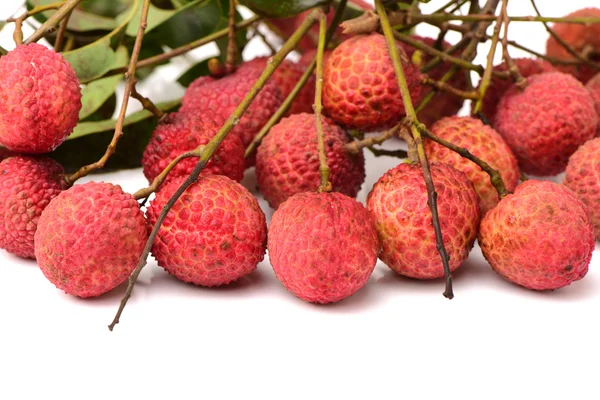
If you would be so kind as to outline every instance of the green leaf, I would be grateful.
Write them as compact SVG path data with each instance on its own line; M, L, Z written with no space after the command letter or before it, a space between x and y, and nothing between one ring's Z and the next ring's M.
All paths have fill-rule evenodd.
M108 77L94 81L86 85L82 90L82 107L79 114L79 120L85 119L101 107L114 93L117 86L123 77L125 75L121 74ZM111 67L111 69L122 67L127 65L129 58L127 50L124 46L120 46L117 51L115 63Z
M205 76L209 75L208 60L209 62L210 58L208 58L194 65L190 68L182 75L178 78L177 82L186 87L187 87L197 78L201 76Z
M150 32L157 27L173 17L189 8L201 3L207 2L210 0L194 0L181 7L173 10L169 10L161 9L152 4L150 6L147 21L146 33ZM126 31L127 35L132 37L136 36L141 17L142 8L140 6L132 19ZM180 25L180 29L185 28Z
M96 122L80 122L69 139L49 155L63 165L67 171L73 171L83 166L96 161L102 157L113 136L116 120L112 119ZM140 166L142 154L157 123L157 119L148 111L142 110L127 117L123 130L124 134L119 143L115 152L108 161L104 168L108 169L135 168ZM156 105L164 111L173 111L179 103L179 100L160 104Z
M239 3L249 8L256 13L260 15L272 18L281 18L294 16L314 7L328 4L332 0L238 0Z
M135 13L137 8L141 4L140 0L136 0L130 9L127 14L120 14L118 18L120 25L107 35L96 41L83 47L62 54L68 62L69 61L75 70L80 82L85 83L90 81L103 75L110 70L117 60L116 51L122 39L122 35Z

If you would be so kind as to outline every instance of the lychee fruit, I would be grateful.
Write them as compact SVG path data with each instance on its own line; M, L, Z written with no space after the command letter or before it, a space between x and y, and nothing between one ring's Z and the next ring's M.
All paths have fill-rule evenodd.
M557 23L552 26L553 31L574 50L589 60L595 62L600 62L600 23L588 24ZM583 63L578 65L556 65L557 69L563 72L571 74L584 83L585 83L597 73L596 69ZM551 35L548 39L546 45L546 55L566 61L578 60L570 53ZM590 7L574 11L565 17L595 17L600 18L600 8L594 8Z
M120 186L102 182L88 182L71 188L62 192L50 202L40 217L35 237L35 254L39 266L46 277L58 288L69 294L84 298L98 296L111 290L125 282L136 266L149 235L146 221L138 203L132 195L124 192Z
M500 100L505 93L514 83L512 76L505 79L496 76L492 76L489 86L482 103L482 111L489 121L494 121L497 107ZM542 59L522 58L513 58L514 61L521 75L525 78L538 74L557 71L549 62ZM496 72L504 72L509 70L508 65L504 62L492 68Z
M596 110L599 116L599 120L597 128L597 132L596 136L600 136L600 72L587 82L586 87L590 93L594 101Z
M285 59L274 72L272 77L278 85L282 95L282 99L285 99L292 91L304 73L305 67ZM315 79L313 74L306 83L290 107L286 115L301 113L312 113L315 96ZM247 65L256 67L261 71L265 70L269 57L258 57L246 63Z
M263 70L243 64L233 74L217 79L206 76L196 79L188 88L182 100L181 112L192 111L198 115L214 119L218 124L222 124L230 117L258 79ZM242 140L243 146L247 147L254 137L277 110L282 102L282 95L277 83L274 79L269 79L231 133L239 136Z
M320 182L318 147L318 138L315 115L302 113L293 115L283 119L273 127L257 149L256 172L259 189L271 206L276 208L289 197L297 193L317 190ZM353 155L346 151L345 145L350 142L349 135L327 118L323 118L324 143L333 191L339 192L355 198L365 178L364 157L362 153Z
M519 172L517 159L501 136L491 127L483 124L480 120L475 118L454 116L441 119L432 126L431 130L433 134L456 145L468 149L470 153L488 163L491 167L499 172L508 191L513 191L519 182ZM467 177L473 184L475 189L481 200L480 205L483 214L495 206L499 200L497 192L490 180L489 175L473 162L461 156L457 153L428 139L425 143L425 150L429 161L448 164L465 173Z
M438 92L431 100L424 109L417 114L418 121L428 126L430 126L443 117L455 115L461 108L464 102L463 98L447 92ZM413 55L417 49L405 43L401 43L409 59L419 70L433 58L424 52L420 58L420 62L416 64ZM432 79L439 80L450 70L453 64L448 62L442 62L427 73ZM448 83L457 89L462 90L466 90L467 84L464 71L458 71ZM432 47L436 47L437 40L430 37L424 37L413 35L411 37L424 43ZM438 50L445 51L452 46L449 42L443 41L438 46ZM429 87L424 87L421 91L421 98L427 96L433 89Z
M306 192L294 195L284 202L278 210L274 212L269 228L268 239L269 258L276 276L287 290L304 301L324 304L339 301L350 296L366 284L376 264L379 245L376 232L364 206L355 200L340 193L324 193Z
M35 258L34 249L34 237L40 216L50 201L68 186L63 178L64 168L52 159L45 157L14 156L6 159L0 163L0 248L18 256L26 258Z
M18 46L0 59L0 144L12 151L26 153L48 153L65 141L77 123L81 105L81 93L78 79L73 68L61 55L39 44L34 43Z
M367 208L375 224L382 249L379 258L394 271L408 277L420 279L432 279L444 277L443 265L437 248L432 216L428 203L427 189L420 166L416 164L401 164L387 172L377 181L367 198ZM449 266L451 271L455 270L466 260L475 240L480 219L479 199L472 184L463 172L457 170L449 165L431 163L431 171L434 185L438 195L438 212L444 245L449 256Z
M150 183L164 170L171 161L181 154L195 149L201 145L206 145L218 131L221 126L211 119L209 114L202 114L190 109L187 113L173 113L167 116L155 129L142 157L142 163L144 174ZM202 172L206 174L217 174L224 175L238 182L242 180L245 167L244 153L245 149L240 138L232 133L229 133L218 147ZM199 159L194 157L180 161L169 173L169 178L176 176L189 176Z
M162 224L152 249L152 253L160 266L180 280L208 287L227 284L253 272L265 255L267 231L265 217L256 200L247 189L238 183L222 175L201 175L196 183L192 184L177 201ZM158 191L155 199L151 201L147 214L149 222L154 225L163 207L184 181L185 177L178 177L171 180Z
M509 281L527 288L537 290L558 289L584 277L587 271L595 245L593 228L583 204L570 189L565 186L549 181L529 180L520 184L514 192L500 201L498 205L484 216L481 222L478 240L485 258L496 272Z
M595 136L598 118L592 97L582 84L571 75L558 72L550 72L530 76L526 88L522 90L513 85L503 96L498 105L494 126L510 147L518 159L520 168L526 173L541 176L555 175L565 170L570 155L582 144Z
M368 35L357 35L345 41L334 50L324 66L323 101L324 111L335 121L344 127L366 131L374 131L386 129L397 123L404 117L405 113L397 79L384 37L376 32ZM395 43L399 53L412 101L416 102L420 97L421 93L420 73L410 61L400 43Z
M566 170L564 184L573 191L586 206L591 218L594 228L596 238L600 240L600 138L595 138L582 145L570 158Z

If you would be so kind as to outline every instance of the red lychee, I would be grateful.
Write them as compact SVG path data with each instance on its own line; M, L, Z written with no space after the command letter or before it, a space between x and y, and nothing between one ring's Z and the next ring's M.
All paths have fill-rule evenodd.
M36 43L20 45L0 59L0 144L13 151L25 153L48 153L65 141L77 123L79 111L81 107L81 93L78 80L74 70L62 55Z
M596 62L600 62L600 23L588 24L557 23L552 26L554 32L577 52L581 54L589 60ZM571 74L584 83L585 83L597 73L596 69L585 64L577 65L556 65L557 69L563 72ZM568 61L576 60L576 58L570 53L551 35L546 44L546 55ZM566 17L595 17L600 18L600 9L591 7L578 10L567 15Z
M152 253L160 266L180 280L208 287L227 284L254 271L265 255L267 230L265 217L256 200L242 185L224 176L218 175L201 175L197 182L191 185L178 200L167 216L162 225L152 249ZM158 191L147 212L148 221L154 225L163 207L186 178L180 177L172 179Z
M391 127L402 119L405 113L398 83L388 51L385 39L381 34L373 33L369 35L357 35L345 41L334 50L324 66L323 101L324 111L335 121L342 126L366 131L381 130ZM421 93L420 73L408 59L401 45L397 44L412 101L416 102L420 97Z
M596 136L600 136L600 73L597 73L592 79L587 82L586 87L590 93L594 101L596 110L599 117L599 122L597 128L597 132Z
M438 92L431 100L424 109L417 114L418 121L430 127L438 120L444 117L454 115L460 110L464 102L462 98L447 92ZM425 53L421 52L420 62L416 64L413 58L416 48L404 43L401 43L410 61L419 69L433 58ZM432 79L439 80L450 70L453 64L448 62L442 62L427 73ZM459 90L466 90L467 86L466 77L464 71L458 71L448 83ZM412 34L412 38L420 41L432 47L436 47L437 40L430 37L423 37ZM451 47L450 43L443 41L437 46L438 50L444 51ZM421 91L421 100L431 92L432 88L428 87L424 87Z
M228 119L250 90L259 77L262 71L257 68L242 64L235 73L220 79L215 79L206 76L196 79L188 88L182 100L181 112L192 111L198 115L214 119L217 123L222 124ZM248 145L263 126L277 110L282 102L281 92L275 80L269 79L231 133L239 136L242 140L244 147Z
M583 204L570 189L565 186L548 181L528 180L517 187L514 193L502 199L498 205L484 216L481 223L478 240L485 258L496 272L509 281L530 289L539 290L558 289L584 277L587 272L595 244L593 228Z
M498 106L494 125L516 155L521 169L527 173L542 176L554 175L565 170L570 155L582 144L594 136L598 122L598 118L592 97L582 84L571 75L558 72L551 72L529 76L527 87L522 90L513 85L502 98Z
M68 186L63 178L64 171L61 165L47 157L33 157L15 156L6 159L0 163L0 248L18 256L26 258L35 258L34 249L34 237L40 216L50 201Z
M591 218L594 228L596 238L600 240L600 138L596 138L587 142L578 149L570 158L566 170L564 184L573 191L586 206Z
M275 71L272 77L276 82L282 94L282 99L285 99L292 91L304 73L305 67L285 59ZM286 115L301 113L312 113L315 96L315 80L314 75L309 79L292 104ZM265 70L269 57L258 57L246 63L246 65L253 66L257 68L261 71Z
M514 82L512 78L503 79L493 75L482 104L482 111L489 121L494 121L497 107L500 100L507 90L512 86ZM521 75L525 78L534 75L546 72L552 72L556 69L549 63L542 59L520 58L513 59ZM502 63L493 67L493 71L500 72L509 71L506 62Z
M206 145L215 135L220 127L216 122L210 119L209 115L203 115L191 110L186 113L175 113L168 115L166 119L157 126L143 154L142 163L145 177L151 182L164 170L171 161L181 154L194 149L201 145ZM202 173L224 175L238 182L242 180L245 167L244 153L245 149L239 137L230 132L225 138L211 158ZM181 161L169 173L169 178L176 176L188 176L198 162L198 158L193 157Z
M132 195L124 192L120 186L102 182L88 182L71 188L62 192L50 202L40 217L35 237L35 254L40 268L46 277L58 288L69 294L84 298L98 296L111 290L126 281L135 268L148 237L147 224L138 203Z
M340 193L321 193L308 192L296 194L285 201L273 215L269 228L268 239L269 258L277 278L281 281L285 288L301 299L308 302L323 303L336 302L350 296L366 284L375 266L379 249L377 235L367 212L362 204Z
M259 189L271 206L276 208L289 197L297 193L317 190L320 180L318 150L318 136L316 126L316 119L314 114L296 114L282 120L272 128L257 150L256 172ZM352 155L346 151L345 145L350 141L349 137L342 129L326 118L322 118L323 125L325 148L328 164L331 173L330 180L334 191L343 193L355 198L365 178L364 158L362 152L356 155Z
M433 134L456 145L467 149L474 155L486 162L500 173L507 190L513 191L519 182L519 172L517 160L507 144L497 132L489 126L483 124L479 119L468 117L455 117L442 118L432 126L431 130ZM428 139L425 143L425 149L429 161L448 164L465 173L468 179L472 182L481 201L480 206L483 213L494 207L499 201L498 194L491 182L489 175L474 163L455 152Z
M382 249L379 256L383 262L399 274L418 279L431 279L444 277L443 266L437 248L432 216L428 204L426 187L420 167L415 164L400 164L383 175L373 187L367 198L367 209L375 223ZM431 172L435 188L438 194L438 211L443 240L449 259L450 270L454 271L466 260L475 240L480 219L479 199L472 184L463 173L446 164L431 164Z

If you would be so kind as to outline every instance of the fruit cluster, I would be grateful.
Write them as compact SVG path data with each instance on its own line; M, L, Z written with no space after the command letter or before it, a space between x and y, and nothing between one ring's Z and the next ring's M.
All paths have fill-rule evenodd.
M107 182L75 184L58 163L45 155L63 143L77 124L82 92L74 70L61 54L38 44L21 44L0 59L0 146L0 238L0 248L21 257L35 258L43 274L58 288L77 297L99 296L122 284L133 273L148 242L159 266L182 281L209 287L228 284L254 271L267 252L275 274L286 289L305 301L321 303L339 302L364 286L379 259L398 274L415 279L440 279L460 267L477 240L487 261L498 274L514 283L533 290L555 290L585 277L600 230L600 137L600 72L537 59L514 59L495 66L480 105L483 118L457 115L465 100L456 93L468 92L470 80L463 71L445 82L456 90L436 94L428 82L441 80L455 69L448 59L426 68L435 57L399 40L392 53L383 34L375 32L346 36L336 48L326 50L322 72L323 117L313 111L317 78L313 74L280 121L270 128L254 154L246 150L293 90L316 54L315 44L302 43L306 52L299 64L284 59L244 113L204 165L200 176L173 202L175 194L197 166L198 158L180 156L209 146L273 60L263 57L244 62L223 76L200 76L188 87L179 110L160 118L141 159L144 174L157 193L144 211L136 197ZM354 200L365 180L364 148L375 142L372 133L402 132L410 152L420 145L405 135L412 128L424 132L424 150L437 196L437 216L432 215L430 194L420 163L412 156L385 173L370 189L365 206ZM575 25L558 23L554 30L576 48L600 53L600 24ZM248 167L254 167L260 193L275 211L269 226L256 198L239 183ZM412 35L413 41L459 56L448 42ZM552 59L572 60L552 37L546 46ZM398 54L409 96L402 96L393 54ZM325 164L318 150L321 137L331 191L319 186ZM526 179L524 173L543 178L566 171L564 185L541 179ZM462 149L497 172L496 178L455 149ZM411 123L410 107L435 94ZM435 227L439 227L448 262L445 268ZM599 16L600 9L584 9L574 16ZM516 69L522 81L513 84L512 70ZM160 216L165 207L172 207L166 216ZM499 180L507 192L497 191ZM421 70L428 69L427 80Z

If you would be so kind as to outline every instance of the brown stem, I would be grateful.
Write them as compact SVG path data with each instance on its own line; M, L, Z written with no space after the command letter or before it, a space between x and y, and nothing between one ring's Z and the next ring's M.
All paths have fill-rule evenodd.
M151 112L154 116L158 118L159 122L165 118L166 113L161 110L148 98L140 94L137 90L136 85L137 81L134 81L131 91L131 96L137 100L142 104L143 108Z
M435 80L430 77L424 74L421 79L423 84L431 86L437 90L447 92L461 98L475 100L479 98L477 92L470 92L461 90L452 86L445 82Z
M137 65L137 61L140 53L145 30L147 25L147 18L151 0L144 0L141 17L131 57L127 71L125 75L126 79L125 89L122 102L113 137L104 155L97 162L81 167L78 171L71 175L65 177L67 184L71 185L77 180L98 169L103 168L108 159L114 154L118 142L123 135L123 127L129 99L131 95L135 81L135 73Z
M511 193L506 188L502 178L498 171L492 168L489 164L475 156L466 148L460 147L448 141L437 136L430 131L423 125L421 123L416 127L419 129L423 136L457 153L461 156L473 162L489 175L491 183L495 187L500 199Z
M379 18L377 14L371 10L367 10L362 14L358 17L342 22L340 25L343 34L350 35L366 34L374 32L378 30L380 25Z
M119 322L122 313L131 295L137 279L147 261L148 256L162 224L167 215L175 203L188 187L196 181L199 175L220 144L239 121L245 112L276 69L285 58L296 46L313 24L320 18L323 13L322 9L314 9L311 13L306 17L298 29L288 40L266 66L262 74L245 97L210 142L206 144L198 162L188 177L163 207L151 232L135 269L129 278L128 287L115 316L108 328L112 331Z
M37 41L56 28L57 24L71 12L82 0L66 0L61 7L40 26L25 42L25 44L29 44Z
M269 50L271 55L275 54L277 50L276 49L269 41L263 33L259 30L258 26L254 26L254 36L258 37Z
M444 53L449 54L454 54L462 49L467 46L470 41L470 34L464 34L462 38L459 42L445 50L444 49ZM438 65L442 62L442 59L438 57L434 57L427 63L421 68L421 72L425 73L429 72ZM481 73L483 72L483 68L481 67Z
M449 263L449 258L444 245L437 207L437 196L428 161L425 152L420 131L415 127L418 123L417 115L413 106L400 57L397 49L393 31L381 0L376 0L375 4L377 12L380 17L381 26L386 40L388 49L394 68L407 117L410 122L410 129L416 145L419 159L428 194L428 205L431 211L433 224L436 238L436 246L441 258L444 270L446 286L443 295L450 300L454 297L452 287L452 278Z
M13 40L17 46L23 44L23 38L22 25L24 21L28 18L37 14L43 12L50 10L54 10L58 9L64 5L66 1L57 2L45 5L40 5L36 6L30 10L25 12L18 17L14 18L10 18L5 21L10 22L15 22L15 27L13 35Z
M403 150L399 149L396 150L378 149L371 147L367 147L367 148L375 157L379 157L383 156L392 157L403 159L406 159L408 156L407 152Z
M318 192L331 192L332 186L330 179L330 169L327 162L327 156L325 151L324 134L322 118L322 97L323 75L323 58L325 47L327 25L326 16L322 12L319 22L319 33L316 64L316 79L315 100L314 107L318 144L319 166L321 181L318 187Z
M225 66L226 66L227 73L231 73L235 71L236 67L237 58L238 50L235 37L236 27L235 21L236 15L236 0L229 0L228 30L228 44L227 49Z
M370 147L376 144L382 144L387 140L397 135L402 125L398 124L377 136L373 136L357 141L353 141L345 145L346 151L352 154L358 154L362 149L366 147Z
M70 10L65 17L60 23L60 27L55 40L54 49L56 52L60 52L63 45L65 35L67 28L67 26L73 10Z
M483 22L492 22L496 19L496 15L482 14L475 14L461 15L446 13L441 13L423 14L409 10L389 12L389 19L393 25L404 25L421 22L434 22L438 23L450 21ZM580 24L591 24L600 23L600 17L543 17L538 14L538 16L509 16L510 21L515 22L540 22L547 23L554 22Z
M419 155L417 145L410 131L404 126L400 132L400 136L407 144L408 151L407 153L407 157L410 162L415 164L419 162Z
M508 26L510 22L508 18L507 9L508 0L503 0L501 11L503 21L504 31L502 42L502 46L503 56L505 62L512 77L515 82L515 85L521 89L524 89L527 84L526 80L520 72L518 67L510 55L508 49Z

